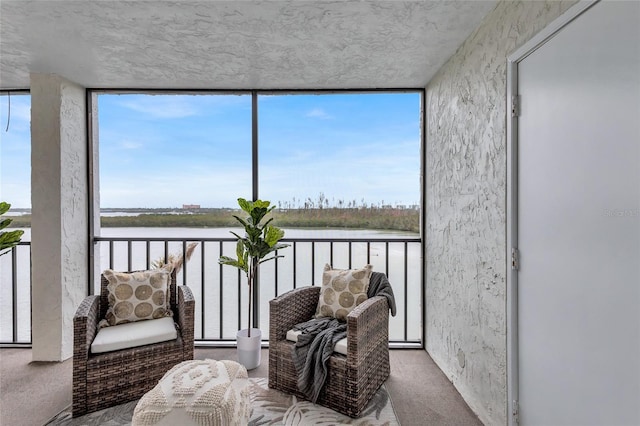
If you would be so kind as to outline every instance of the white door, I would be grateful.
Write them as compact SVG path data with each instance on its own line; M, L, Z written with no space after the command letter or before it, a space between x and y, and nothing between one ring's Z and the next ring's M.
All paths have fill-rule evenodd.
M518 241L520 256L518 276L518 330L519 416L522 425L640 425L640 2L603 1L590 8L518 64L518 89L521 105L518 123Z

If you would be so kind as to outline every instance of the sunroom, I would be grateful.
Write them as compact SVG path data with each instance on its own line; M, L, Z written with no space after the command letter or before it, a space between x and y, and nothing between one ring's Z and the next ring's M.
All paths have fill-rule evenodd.
M342 116L362 120L358 131L363 139L380 136L377 124L386 121L400 135L413 125L406 144L383 143L367 158L389 158L403 149L402 163L414 174L412 199L400 194L406 185L396 185L395 199L376 200L375 211L410 216L416 231L390 237L322 231L314 234L290 233L286 255L261 271L261 292L254 297L253 325L269 330L269 300L297 286L320 285L325 262L346 269L369 263L389 277L401 313L390 319L391 372L385 386L400 424L640 424L640 285L640 160L639 3L608 1L249 1L57 2L9 0L0 2L0 89L2 97L1 199L31 214L24 240L0 258L2 424L44 424L71 404L73 316L84 297L99 292L100 274L106 267L121 270L149 269L154 260L186 251L192 242L198 245L177 279L196 290L196 359L235 359L233 331L249 320L241 276L218 266L216 258L233 250L233 239L189 229L183 234L112 234L100 223L109 213L103 200L133 188L163 193L154 182L123 180L102 183L110 135L105 132L108 99L142 97L157 108L166 98L233 99L246 118L236 129L246 154L241 196L282 201L276 211L311 210L346 211L362 216L366 198L327 199L308 178L310 200L271 191L262 165L269 149L296 149L279 141L291 130L272 120L270 105L291 101L290 121L301 99L354 101ZM30 158L29 196L24 199L24 173L11 175L15 133L22 123ZM329 188L356 186L353 178L341 179L321 157ZM206 205L187 200L169 200L167 207L181 206L182 213L206 214ZM263 338L262 364L249 374L254 380L268 377L268 335ZM396 98L411 104L410 119L396 121ZM328 108L304 109L331 129ZM280 177L285 181L303 182L306 165ZM362 178L382 192L376 170L362 170ZM221 192L222 162L209 185ZM166 183L185 170L166 170ZM294 138L311 134L305 127ZM190 154L195 169L199 154ZM221 288L234 290L224 298ZM227 148L239 150L235 140Z

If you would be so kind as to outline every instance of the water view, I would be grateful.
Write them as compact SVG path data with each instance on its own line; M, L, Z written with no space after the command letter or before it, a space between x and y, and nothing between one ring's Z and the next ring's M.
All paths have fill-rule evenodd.
M195 252L177 279L188 284L196 296L196 339L215 340L233 339L246 314L244 277L231 267L221 267L217 261L220 254L233 255L235 246L228 227L237 225L231 214L237 211L237 197L260 192L260 199L272 200L274 223L285 230L291 247L281 251L283 258L263 265L260 278L260 327L268 332L268 300L296 286L320 285L324 264L329 263L338 268L360 267L367 263L388 275L396 294L399 315L391 320L392 340L416 340L420 339L421 261L419 233L421 189L422 91L400 91L355 93L233 93L219 92L185 93L145 93L93 92L89 97L98 114L92 115L95 154L94 173L98 187L92 189L101 209L101 235L95 246L96 260L93 288L96 292L100 272L111 267L117 270L145 269L163 256L180 253L189 242L199 242ZM31 171L30 114L14 114L11 129L3 136L1 189L4 200L12 204L13 226L27 229L23 241L30 242ZM7 255L0 257L0 342L30 342L30 246L26 243L15 248L16 256ZM13 98L13 110L30 111L30 96L26 94Z
M409 232L342 229L285 229L285 239L292 245L280 252L284 257L275 262L267 262L261 267L260 286L260 326L268 339L268 302L277 295L293 288L309 285L321 285L323 268L327 262L337 268L361 267L369 262L375 271L386 272L395 291L398 314L390 319L390 340L419 340L421 332L420 284L421 280L420 243L415 241L420 235ZM168 254L182 254L183 243L194 242L199 243L191 258L178 276L178 283L187 282L196 299L196 340L233 340L237 329L246 324L246 280L236 269L219 265L217 261L220 254L233 255L235 248L234 237L229 232L232 228L145 228L101 228L101 238L108 239L96 242L96 254L100 259L94 279L94 291L99 292L99 274L103 269L130 270L145 269L165 256L165 240ZM18 246L16 260L16 292L17 341L30 341L29 246ZM11 276L12 260L10 254L0 257L0 341L12 341L13 300ZM26 227L23 241L30 241L30 229ZM141 241L127 241L130 239L144 239ZM405 331L405 316L408 325Z

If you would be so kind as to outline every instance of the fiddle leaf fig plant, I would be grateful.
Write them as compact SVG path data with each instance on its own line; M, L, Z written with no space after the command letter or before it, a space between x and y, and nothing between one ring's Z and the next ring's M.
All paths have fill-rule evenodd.
M252 295L253 287L258 274L259 264L284 256L275 254L276 251L290 246L279 242L284 236L284 231L271 224L273 218L269 218L264 224L260 223L276 206L270 206L270 201L257 200L252 202L238 197L238 203L240 207L249 217L243 218L233 214L233 217L244 227L245 235L241 236L234 232L230 231L237 239L236 252L236 258L221 255L219 259L220 264L233 266L243 271L247 277L247 281L249 288L248 306L249 310L248 318L249 322L248 330L249 334L251 329ZM271 257L267 256L273 253Z
M24 231L20 230L16 230L12 231L4 231L0 232L0 256L1 256L9 252L9 248L10 249L17 245L20 241ZM7 228L13 220L9 218L1 219L1 216L5 214L11 208L11 204L4 202L0 202L0 230Z

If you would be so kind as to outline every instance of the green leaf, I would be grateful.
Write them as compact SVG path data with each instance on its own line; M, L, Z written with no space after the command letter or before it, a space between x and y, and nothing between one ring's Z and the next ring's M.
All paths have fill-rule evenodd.
M256 200L253 204L255 209L256 208L262 208L266 209L269 207L270 203L270 201Z
M243 238L238 235L238 234L233 231L230 231L230 233L234 235L237 239L242 240Z
M252 242L255 242L259 240L260 236L262 233L261 229L253 227L250 227L246 229L247 234L247 238Z
M225 256L221 256L219 259L219 263L225 265L233 266L239 269L245 270L242 264L235 259Z
M262 228L265 229L274 218L272 217L273 218L269 218L265 224L264 224Z
M242 239L239 239L236 246L236 255L238 259L242 266L243 265L247 263L245 260L245 245Z
M278 241L284 237L284 231L279 228L275 226L268 226L265 230L264 235L265 233L265 242L270 246L268 247L273 247Z
M269 258L264 259L259 262L260 264L265 262L273 260L277 258L282 258L285 256L281 255L277 255Z
M253 250L253 254L258 258L261 259L272 251L270 247L265 241L261 239L261 240L257 242L254 246Z
M20 237L23 235L24 231L22 230L14 230L16 231L3 232L0 236L0 242L5 243L16 243L20 241Z
M248 259L249 253L245 246L246 242L242 239L239 239L236 246L236 253L237 259L232 258L227 256L220 256L218 261L220 264L232 266L242 270L248 275L248 270L249 264Z
M227 256L220 256L218 262L221 264L236 266L238 266L239 265L236 259L231 258Z
M252 203L248 201L243 198L238 198L238 203L242 210L248 213L249 215L251 212L253 203Z
M0 256L9 252L7 249L10 249L17 245L20 241L24 231L20 230L13 230L15 231L0 232ZM0 216L8 211L9 211L11 204L4 202L0 202ZM8 227L12 223L13 219L9 218L4 219L0 220L0 230Z
M272 251L279 250L286 248L290 246L290 244L282 243L278 243L271 247Z
M236 215L233 215L234 218L239 222L246 228L248 226L247 222Z
M11 218L7 218L0 221L0 229L4 229L4 228L8 227L8 226L12 221L12 219Z
M22 235L23 235L24 231L20 230L13 231L0 233L0 250L3 250L11 248L17 245L20 241Z
M251 217L253 220L253 224L257 226L265 215L268 213L268 209L264 207L256 207L254 204L254 207L251 212Z
M242 210L249 214L250 218L247 221L255 226L258 226L263 217L275 208L275 206L269 207L271 203L269 201L257 200L252 202L247 200L243 198L238 198L238 204Z

